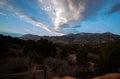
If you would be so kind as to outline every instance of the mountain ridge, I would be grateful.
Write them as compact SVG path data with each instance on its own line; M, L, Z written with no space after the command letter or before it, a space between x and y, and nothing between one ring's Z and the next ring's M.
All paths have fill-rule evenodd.
M29 34L25 35L22 36L21 39L29 40L33 40L46 39L56 43L56 42L59 43L68 43L83 44L97 44L102 43L115 42L119 42L120 40L120 35L118 35L108 32L104 32L106 33L83 33L71 34L60 36L41 36Z
M0 32L0 34L7 36L18 37L22 37L24 35L19 33L14 33L4 32Z

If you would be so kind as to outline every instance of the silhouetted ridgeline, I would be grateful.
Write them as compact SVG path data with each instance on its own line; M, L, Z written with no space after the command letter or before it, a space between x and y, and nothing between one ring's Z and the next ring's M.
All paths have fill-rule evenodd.
M90 78L106 74L111 73L119 73L120 71L120 36L109 33L99 34L89 34L84 33L82 34L69 35L58 37L44 37L45 39L29 40L27 37L27 40L23 40L18 38L12 38L14 37L0 35L0 75L7 74L9 74L19 72L31 71L38 70L43 70L46 66L47 73L47 77L48 79L52 79L55 76L61 76L59 77L68 76L72 76L79 79L90 79ZM77 44L77 41L73 42L70 39L69 38L71 37L72 40L72 38L80 39L81 36L81 40L85 39L89 41L86 42L79 42L79 40ZM63 39L59 44L57 41L58 38L64 39L65 42L69 39L70 40L67 43L63 43ZM53 38L57 40L54 43L49 40L52 40ZM96 42L99 40L103 41L105 42ZM39 36L35 36L35 38L37 37ZM71 43L69 43L70 41L71 41Z
M52 41L52 42L67 43L82 44L98 44L111 42L115 42L120 41L120 35L116 35L109 32L105 32L107 33L85 33L71 34L60 36L41 36L29 34L24 35L20 38L25 39L38 40L42 38L42 39L46 39Z
M23 34L15 33L2 32L0 32L0 34L2 34L6 36L19 37L23 36Z

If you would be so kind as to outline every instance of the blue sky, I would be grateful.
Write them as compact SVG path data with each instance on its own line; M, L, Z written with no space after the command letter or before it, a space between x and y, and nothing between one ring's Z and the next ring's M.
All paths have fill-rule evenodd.
M120 0L0 0L0 32L16 33L25 34L33 34L43 36L45 35L46 36L62 35L72 33L79 33L83 32L96 33L111 32L115 34L119 34L120 36Z

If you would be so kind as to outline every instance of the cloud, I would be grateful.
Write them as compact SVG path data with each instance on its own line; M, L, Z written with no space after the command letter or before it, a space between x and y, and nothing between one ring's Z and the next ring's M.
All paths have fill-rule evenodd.
M11 11L18 17L22 20L26 21L36 26L44 29L50 32L54 32L59 35L63 35L64 34L51 28L47 25L42 22L36 18L35 18L32 16L31 16L16 6L12 4L7 0L1 0L0 2L0 6L5 6L6 7Z
M32 6L29 8L37 6L37 8L39 3L40 10L41 9L48 15L51 20L53 24L53 26L49 26L49 24L44 24L46 23L42 21L36 17L31 16L30 17L29 12L26 12L21 9L19 5L19 7L15 5L14 5L10 2L13 0L0 0L0 6L4 6L8 8L11 11L18 17L22 20L26 21L34 25L35 26L42 28L50 32L51 32L61 35L65 32L66 34L67 30L66 32L67 29L69 33L70 31L71 33L72 29L76 29L80 26L80 22L81 22L87 19L92 16L96 15L97 11L102 8L106 0L35 0L33 1L38 1L38 4L34 5L36 6ZM26 0L24 1L30 5L29 0ZM23 1L25 0L21 0ZM33 9L35 8L31 8ZM18 1L19 3L19 0Z
M8 15L2 12L0 12L0 15L5 16L6 16Z
M87 1L87 5L85 7L85 9L83 13L82 12L82 16L84 16L83 20L89 19L90 17L95 16L96 16L98 11L104 7L106 2L108 1L106 0L86 0L85 1L83 0L86 4L86 1Z
M120 2L119 2L111 8L108 12L108 14L111 14L116 12L120 12Z
M77 1L79 0L76 0L76 2L73 0L39 0L40 4L40 8L41 6L48 14L53 22L54 26L54 29L58 31L62 30L61 29L61 26L67 24L72 24L74 20L75 21L80 20L82 19L82 15L81 14L84 10L85 6L86 5Z
M40 8L41 8L48 14L51 19L53 23L54 27L55 30L59 31L63 30L61 29L65 27L71 28L72 25L72 28L77 25L82 21L86 19L87 19L95 14L103 5L105 1L106 0L38 0L39 4L40 4ZM66 27L64 26L67 25Z

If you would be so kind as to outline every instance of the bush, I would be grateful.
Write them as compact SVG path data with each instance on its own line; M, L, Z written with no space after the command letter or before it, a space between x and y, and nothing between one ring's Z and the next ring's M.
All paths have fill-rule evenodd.
M5 60L6 62L0 65L0 74L3 74L14 73L26 71L30 69L30 62L29 58L23 57L18 57L16 58L5 58Z

